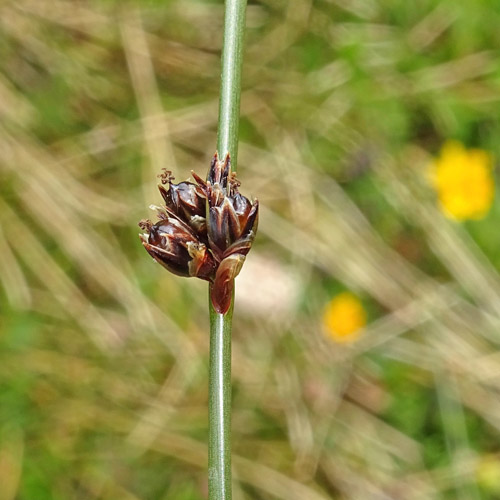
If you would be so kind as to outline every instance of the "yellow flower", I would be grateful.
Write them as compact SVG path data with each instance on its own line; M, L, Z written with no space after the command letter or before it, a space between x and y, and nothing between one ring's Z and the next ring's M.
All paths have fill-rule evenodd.
M496 499L500 493L500 461L498 456L492 455L485 455L478 463L476 473L477 481L481 487L485 489L489 493L493 495Z
M366 325L366 313L359 299L347 291L336 296L329 302L325 308L323 316L323 323L327 333L334 340L338 342L350 342L356 340L359 336L360 330Z
M477 149L466 150L463 145L457 142L447 142L442 148L440 156L433 165L435 183L441 208L448 217L458 220L473 219L479 219L486 215L490 208L494 197L494 182L492 173L493 161L491 154L485 151Z

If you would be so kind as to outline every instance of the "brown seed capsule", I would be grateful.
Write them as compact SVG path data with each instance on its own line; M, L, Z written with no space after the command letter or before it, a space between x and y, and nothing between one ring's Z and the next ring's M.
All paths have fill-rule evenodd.
M164 173L159 176L163 185L169 183L169 188L167 189L161 185L158 186L167 207L180 218L186 222L197 231L206 232L206 196L205 189L191 182L182 182L176 185L172 181L174 178L169 171L164 169Z
M230 166L230 158L227 154L224 162L219 161L216 154L213 159L206 186L207 197L209 209L207 229L210 246L214 252L222 260L236 251L245 256L249 251L257 230L258 218L258 200L252 203L238 191L239 184L234 175L229 176Z
M209 245L217 260L220 260L215 279L211 291L212 302L217 312L224 314L228 309L231 302L234 279L239 273L255 237L258 223L258 200L251 204L249 200L238 192L239 184L234 174L230 174L230 155L226 155L224 161L219 161L216 153L213 159L207 180L204 184L206 188L208 207L208 217L207 228Z
M140 227L149 231L149 235L141 235L141 239L145 248L153 258L168 270L177 275L188 277L193 276L212 281L215 271L215 260L204 244L200 242L189 226L174 216L159 221L154 225L148 221L141 221Z
M228 311L231 303L234 279L238 274L254 240L258 222L258 204L257 200L252 203L238 191L240 184L234 173L231 173L230 156L226 155L224 161L219 161L217 153L213 157L206 182L193 172L193 176L197 184L185 181L174 185L171 172L165 170L160 176L162 184L159 188L166 205L165 210L160 208L158 214L160 221L154 224L149 221L141 221L140 226L148 233L141 236L143 244L152 257L170 271L181 276L194 276L210 281L211 299L217 313L224 314ZM162 186L168 183L168 189Z

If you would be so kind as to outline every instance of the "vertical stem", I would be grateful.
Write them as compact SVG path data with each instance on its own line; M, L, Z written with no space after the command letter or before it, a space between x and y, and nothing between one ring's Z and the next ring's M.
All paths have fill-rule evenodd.
M209 298L210 318L210 359L209 382L209 445L208 462L209 500L231 500L231 332L233 304L225 315L218 314L214 309ZM220 158L224 158L228 152L231 156L232 170L236 169L237 162L242 58L245 21L246 0L226 0L225 7L224 34L222 52L222 63L217 148Z
M226 315L217 314L212 306L209 297L210 309L210 358L209 381L209 452L208 456L209 466L208 476L209 484L209 500L231 500L231 332L232 306Z
M227 153L230 153L232 170L236 170L238 147L238 136L241 88L241 73L243 54L243 43L245 24L245 18L246 0L226 0L225 7L224 35L222 53L222 64L217 145L219 157L223 159Z

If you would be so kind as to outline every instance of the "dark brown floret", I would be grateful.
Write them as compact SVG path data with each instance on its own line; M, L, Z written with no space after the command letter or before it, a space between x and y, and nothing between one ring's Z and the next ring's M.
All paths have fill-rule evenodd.
M237 191L241 184L231 170L230 157L228 153L222 162L218 160L217 152L213 157L206 182L193 172L196 183L186 181L174 185L172 173L166 169L159 175L162 184L159 189L165 203L165 209L159 209L159 221L154 224L148 220L142 220L138 225L149 234L140 236L148 252L156 261L175 274L182 276L193 276L210 281L211 298L213 306L218 313L225 314L230 308L234 279L240 271L246 256L254 240L258 222L258 201L251 202Z

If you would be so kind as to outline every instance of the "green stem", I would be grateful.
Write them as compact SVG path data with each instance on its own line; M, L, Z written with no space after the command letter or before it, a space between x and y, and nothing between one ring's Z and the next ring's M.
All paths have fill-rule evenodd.
M208 478L209 482L209 500L231 500L231 334L232 306L226 315L217 314L210 303L210 358L209 381L209 452L208 456L209 468Z
M229 310L225 315L218 314L214 309L209 298L210 318L210 358L209 381L209 445L208 462L209 500L231 500L231 331L234 300ZM222 62L217 149L220 158L224 158L228 152L231 156L232 171L236 171L238 147L238 137L241 83L241 73L243 54L243 43L245 23L246 0L226 0L225 7L224 34L222 52Z
M222 64L217 145L219 157L223 159L227 153L231 154L231 170L236 171L238 147L238 136L241 88L241 73L243 54L243 43L245 24L245 18L246 0L226 0L225 7L224 35L222 53Z

